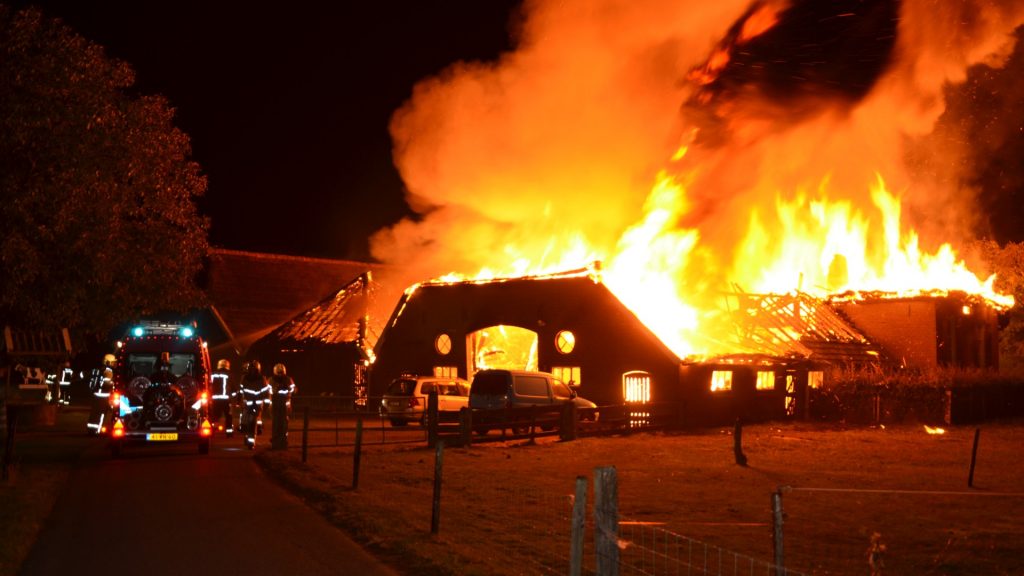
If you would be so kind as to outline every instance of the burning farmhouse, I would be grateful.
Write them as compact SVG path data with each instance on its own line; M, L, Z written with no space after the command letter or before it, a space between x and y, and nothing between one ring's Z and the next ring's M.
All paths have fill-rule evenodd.
M883 295L821 299L803 293L726 295L733 302L731 313L722 316L720 333L730 335L722 345L735 352L707 358L681 358L615 296L602 280L600 266L561 273L480 280L436 280L415 285L405 292L376 344L369 395L379 395L391 380L404 372L468 378L483 368L539 370L552 373L598 404L674 425L723 424L739 417L749 421L809 416L808 390L823 386L831 369L889 370L939 367L995 368L998 363L996 310L982 299L961 294L931 294L900 298Z
M470 375L478 368L497 364L554 371L600 404L676 402L690 419L799 414L808 407L803 390L820 385L830 367L926 370L941 367L997 368L997 316L1015 303L997 289L980 255L965 250L976 238L998 238L982 209L1007 187L979 180L998 150L983 144L1018 139L1023 3L987 2L761 0L714 3L663 1L540 0L522 4L511 48L492 62L461 62L420 83L390 121L394 157L414 215L377 233L371 241L374 257L407 274L409 288L378 341L370 394L400 370ZM979 94L1009 94L981 107ZM566 274L596 260L603 266ZM1017 164L1018 152L1001 163Z

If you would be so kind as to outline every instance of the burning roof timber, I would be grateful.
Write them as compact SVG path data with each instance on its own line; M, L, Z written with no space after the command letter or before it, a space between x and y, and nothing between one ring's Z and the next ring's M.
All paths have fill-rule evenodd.
M314 306L281 325L260 340L273 340L281 347L300 347L304 345L329 345L362 342L370 349L380 333L382 315L374 314L378 307L378 298L382 291L381 285L373 280L370 272L365 272L349 282L337 291Z
M737 292L730 295L730 318L733 328L732 339L725 345L742 354L767 355L779 357L800 357L843 365L864 365L880 363L884 358L882 349L849 323L827 302L803 292L795 292L784 294L756 294Z

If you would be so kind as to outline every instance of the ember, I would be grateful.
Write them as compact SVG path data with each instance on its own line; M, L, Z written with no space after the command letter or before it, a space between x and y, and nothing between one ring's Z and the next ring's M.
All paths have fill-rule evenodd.
M1013 298L993 291L994 278L959 252L974 236L974 193L959 184L958 174L936 173L934 166L959 166L963 151L949 139L929 138L944 112L944 89L963 80L970 65L1001 66L1013 45L1013 30L1024 21L1024 6L1018 2L937 4L923 0L868 2L688 2L642 1L626 3L579 1L526 3L516 50L494 63L457 63L438 77L423 81L391 121L396 160L420 219L404 221L375 235L374 255L409 270L413 281L451 272L484 278L543 274L603 261L595 275L680 357L735 352L728 316L736 314L730 294L801 294L820 299L838 294L851 301L866 293L897 298L926 294L966 293L1001 311L1013 305Z

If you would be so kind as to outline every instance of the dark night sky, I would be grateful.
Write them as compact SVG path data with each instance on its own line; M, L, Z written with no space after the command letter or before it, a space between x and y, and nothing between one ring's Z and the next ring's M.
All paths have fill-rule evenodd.
M176 124L192 138L194 157L209 178L209 189L200 206L212 220L211 243L222 247L313 256L367 259L367 236L411 213L404 202L403 186L392 163L389 116L410 96L414 84L460 60L491 60L510 47L510 23L519 2L512 0L380 0L372 2L301 2L285 5L221 0L205 2L190 0L0 0L19 8L34 3L48 16L58 17L84 37L105 47L109 55L129 62L136 71L139 91L165 95L176 110ZM1017 153L1024 145L1024 131L978 151L982 208L1000 216L991 231L997 240L1024 241L1024 172ZM979 94L998 93L979 75L961 91L963 102L975 102ZM983 136L987 119L981 118L974 123Z
M222 247L303 255L368 259L367 236L407 214L402 184L392 162L388 124L391 114L408 98L415 83L460 60L491 60L509 47L509 21L517 2L510 0L443 0L344 2L255 3L226 0L204 2L175 0L115 1L37 0L6 2L17 8L35 4L48 16L60 18L82 36L105 47L109 55L129 62L136 71L139 91L165 95L176 110L176 125L192 137L193 155L208 177L208 193L201 206L212 219L211 243Z

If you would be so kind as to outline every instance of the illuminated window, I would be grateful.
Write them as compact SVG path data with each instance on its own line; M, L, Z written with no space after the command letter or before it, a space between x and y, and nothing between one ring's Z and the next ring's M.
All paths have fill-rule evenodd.
M557 332L555 340L556 349L563 354L568 354L572 352L575 346L575 336L573 332L566 330Z
M731 391L732 387L733 373L732 371L719 371L717 370L712 372L711 389L712 392L727 391Z
M808 387L813 389L817 389L822 387L824 378L824 373L821 371L808 371Z
M756 390L774 390L774 371L757 371Z
M538 341L536 332L519 327L507 325L495 325L467 334L466 340L467 356L469 360L468 373L472 374L480 370L490 368L534 371L539 370L537 360Z
M650 402L651 377L649 373L642 371L632 371L623 374L623 391L625 402L632 403L643 403Z
M433 375L437 377L448 378L457 378L458 374L457 367L453 366L433 366Z
M446 355L450 353L452 346L452 342L450 336L445 333L441 333L435 340L435 350L441 355Z
M796 414L797 401L796 396L796 386L795 377L791 374L786 376L786 398L785 409L787 415L792 416Z
M553 367L551 373L557 378L570 386L577 386L581 385L581 369L577 366L572 367Z

